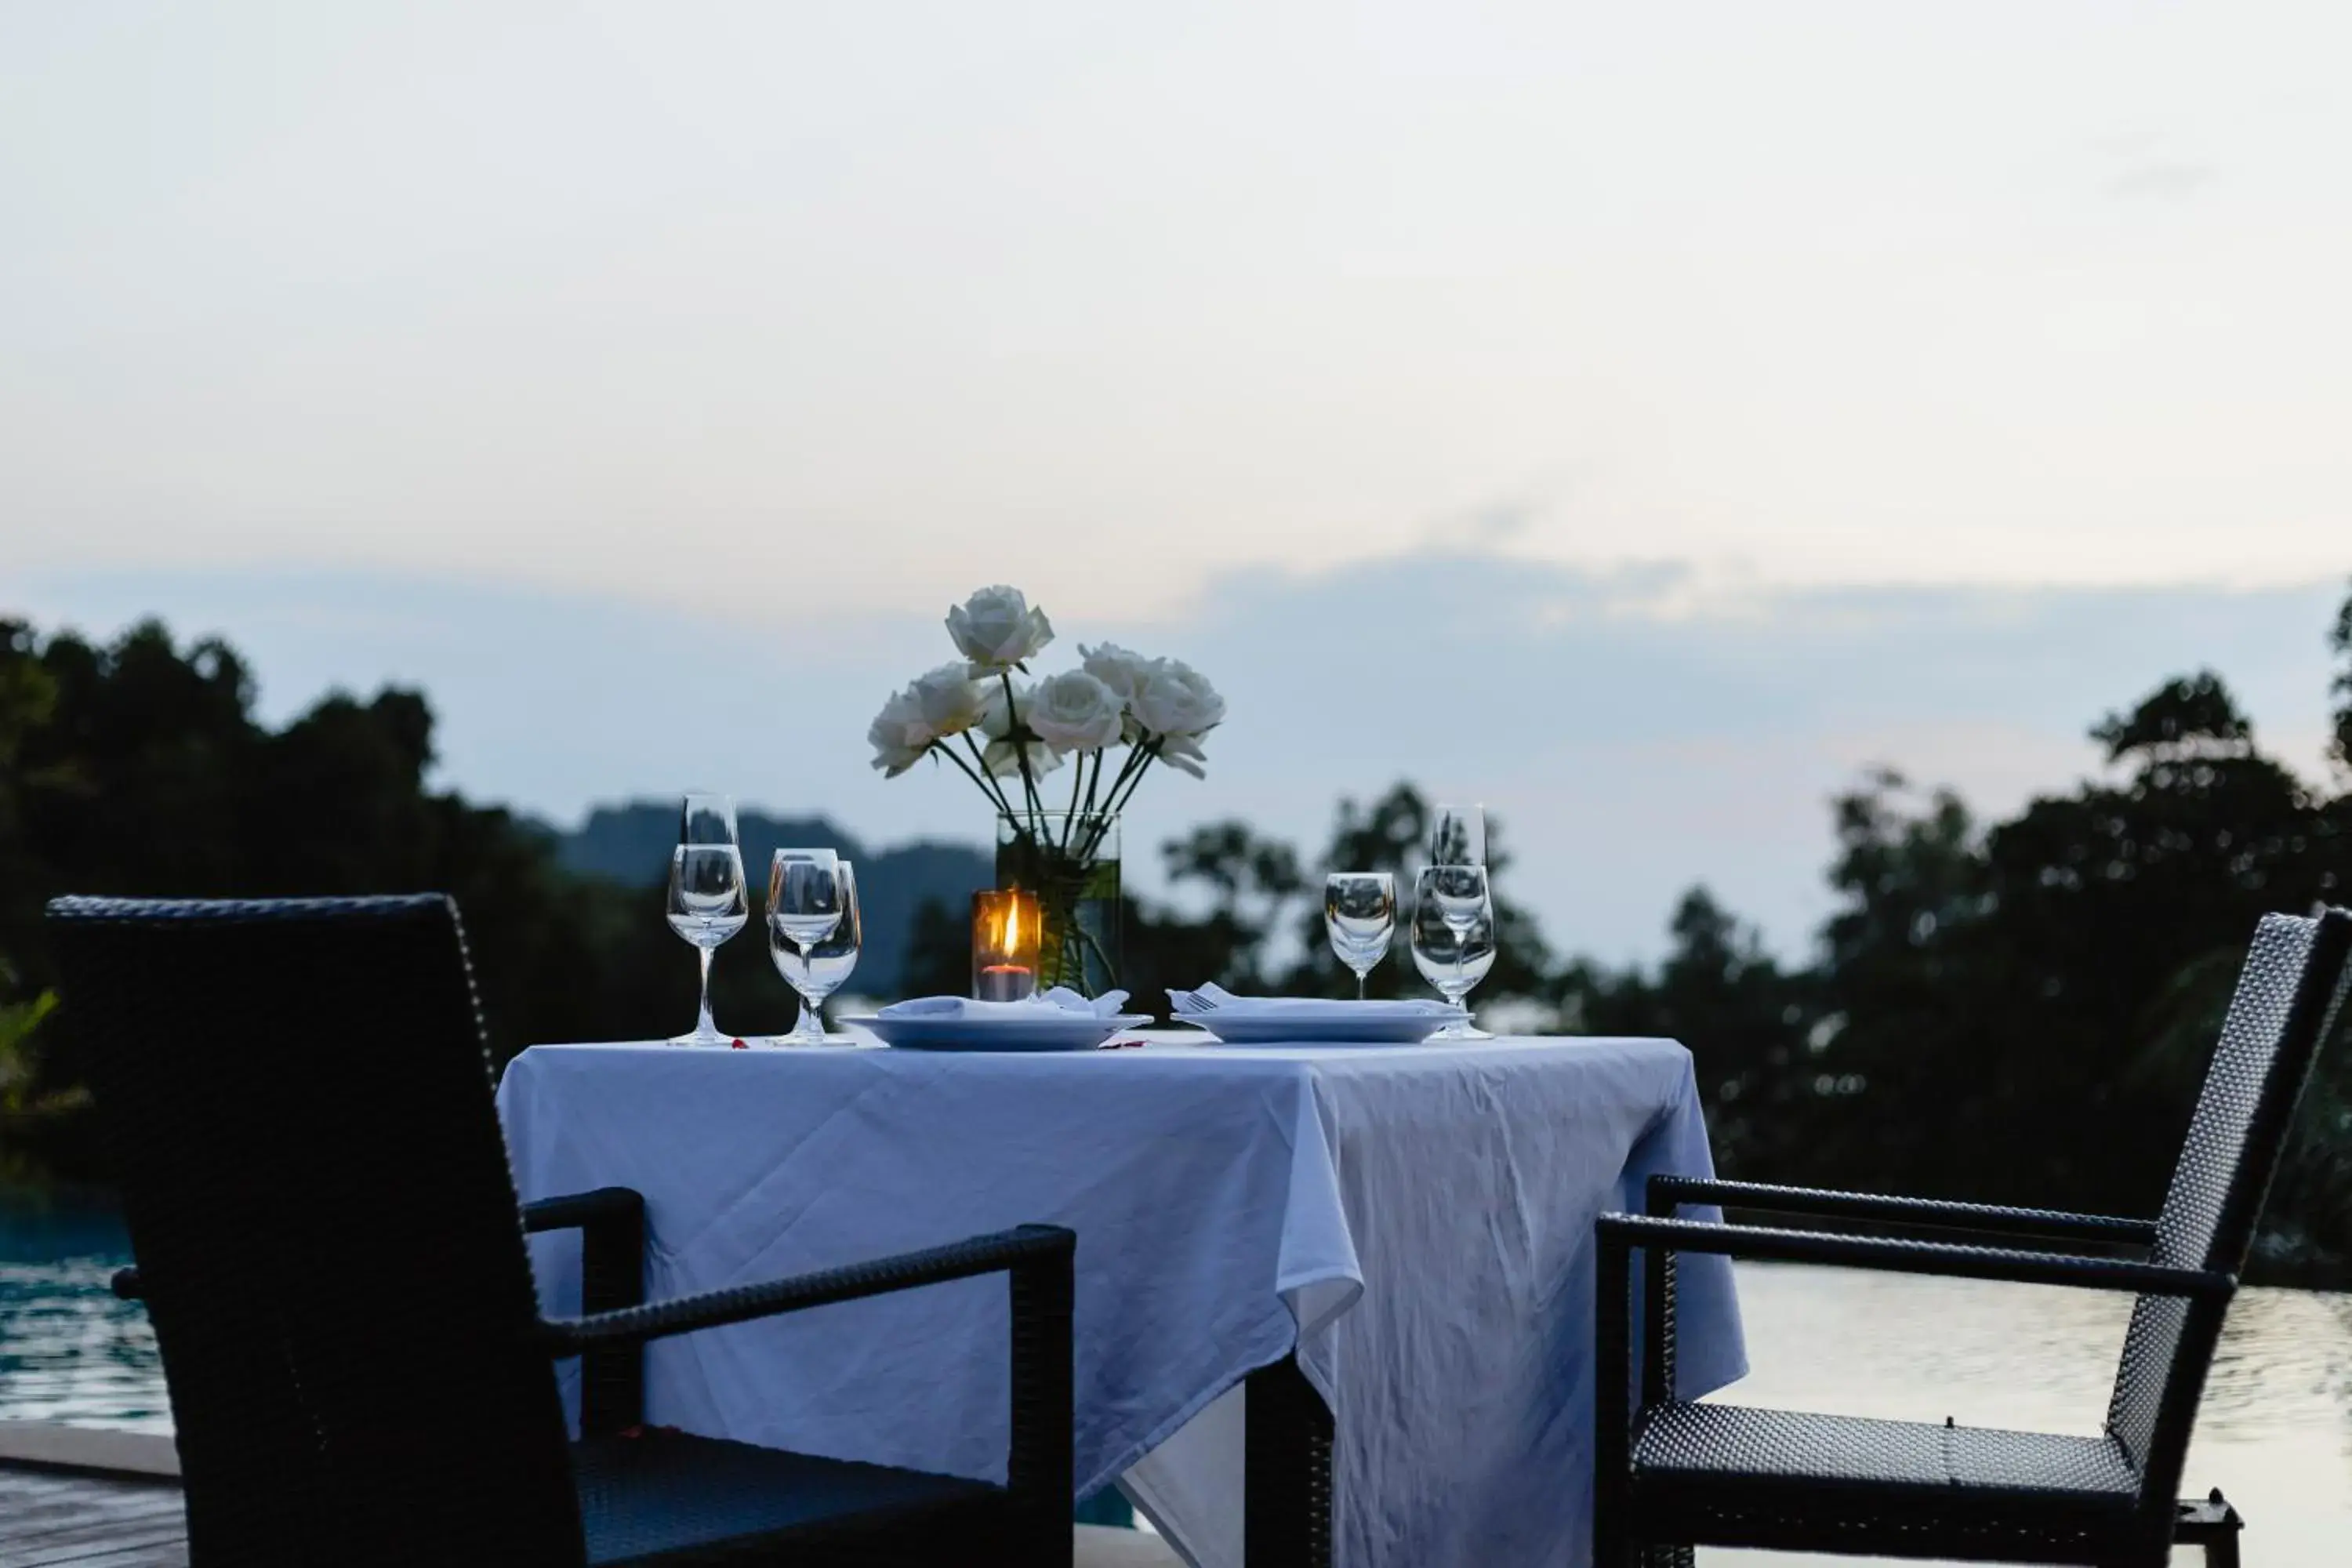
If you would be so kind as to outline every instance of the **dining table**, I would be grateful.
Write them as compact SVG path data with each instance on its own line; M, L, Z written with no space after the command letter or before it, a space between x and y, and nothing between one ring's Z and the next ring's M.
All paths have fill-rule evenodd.
M1312 1043L1236 1048L1190 1031L1150 1031L1139 1046L1055 1052L908 1050L873 1043L725 1049L640 1043L537 1045L505 1067L497 1097L520 1198L625 1185L646 1200L648 1299L727 1288L1038 1222L1076 1231L1074 1494L1117 1485L1193 1568L1244 1568L1250 1397L1286 1369L1328 1435L1328 1531L1333 1562L1351 1567L1500 1568L1589 1561L1593 1451L1595 1216L1640 1205L1650 1175L1714 1173L1689 1052L1663 1038L1521 1037L1377 1047ZM1002 1281L974 1279L657 1342L646 1349L646 1420L760 1445L1002 1481L1007 1433L1006 1301ZM1676 1392L1693 1399L1744 1375L1746 1351L1727 1261L1693 1255L1677 1268ZM578 1237L553 1232L530 1240L543 1310L579 1310ZM562 1370L576 1418L577 1369Z

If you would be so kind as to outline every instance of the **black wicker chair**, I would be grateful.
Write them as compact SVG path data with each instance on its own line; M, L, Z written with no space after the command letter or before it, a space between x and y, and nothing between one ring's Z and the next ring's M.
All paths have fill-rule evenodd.
M809 1276L649 1305L642 1301L643 1214L636 1194L614 1189L517 1207L456 907L432 897L225 903L58 900L47 911L73 1026L86 1045L101 1121L116 1155L137 1266L117 1286L148 1302L171 1389L194 1564L488 1564L1071 1563L1072 1235L1038 1226ZM1012 1433L1006 1486L793 1454L639 1426L641 1345L650 1339L1002 1270L1011 1278ZM541 1320L523 1230L576 1226L586 1233L583 1316ZM551 1362L583 1355L583 1441L568 1442Z
M2147 1221L1665 1177L1651 1183L1648 1215L1603 1215L1600 1222L1594 1563L1685 1562L1693 1544L2006 1562L2158 1566L2175 1541L2203 1546L2210 1563L2235 1564L2241 1521L2217 1490L2202 1502L2174 1502L2207 1369L2310 1068L2343 1000L2352 912L2329 909L2310 919L2269 915L2259 923L2159 1217ZM1700 1253L2137 1292L2104 1435L2072 1436L1801 1414L1674 1399L1674 1256ZM1814 1217L1943 1228L2011 1238L2005 1247L1688 1221L1670 1217L1682 1204L1711 1204ZM1639 1409L1628 1410L1633 1388L1630 1255L1644 1255ZM2084 1244L2145 1248L2144 1260L2074 1253Z

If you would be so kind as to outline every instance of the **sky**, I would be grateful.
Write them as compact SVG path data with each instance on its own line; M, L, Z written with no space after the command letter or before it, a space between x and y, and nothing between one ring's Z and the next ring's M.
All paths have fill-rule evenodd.
M1211 776L1146 791L1144 837L1225 814L1317 837L1336 797L1406 775L1496 803L1522 847L1521 889L1563 943L1619 954L1653 948L1675 891L1703 875L1794 946L1821 915L1827 798L1867 762L1895 762L2000 809L2090 766L2082 728L2168 673L2210 663L2241 685L2267 734L2317 777L2326 671L2319 637L2352 564L2352 100L2339 90L2352 12L2330 4L1042 5L0 4L0 610L106 632L147 611L247 647L280 715L332 686L422 680L443 715L444 782L566 821L593 802L711 781L776 806L824 808L862 835L975 831L961 784L864 772L864 722L891 686L944 656L938 617L981 583L1023 584L1066 631L1191 657L1234 698Z

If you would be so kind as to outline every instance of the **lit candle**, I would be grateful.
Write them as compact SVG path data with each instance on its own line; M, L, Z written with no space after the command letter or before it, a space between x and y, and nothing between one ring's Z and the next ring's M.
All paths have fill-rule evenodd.
M1034 994L1036 985L1042 923L1035 894L1015 889L975 892L972 901L972 996L982 1001L1018 1001Z

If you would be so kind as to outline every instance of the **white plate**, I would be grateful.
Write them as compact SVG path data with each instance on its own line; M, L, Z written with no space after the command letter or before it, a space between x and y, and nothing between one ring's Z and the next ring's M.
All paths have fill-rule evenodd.
M1461 1013L1441 1014L1402 1010L1380 1003L1361 1004L1336 1001L1328 1008L1288 1007L1264 1011L1217 1009L1202 1013L1176 1015L1172 1021L1205 1030L1225 1044L1239 1046L1278 1045L1388 1045L1418 1043L1467 1016Z
M1121 1015L1105 1017L1041 1007L1031 1016L982 1018L922 1017L889 1019L877 1016L844 1016L839 1022L864 1027L891 1047L915 1050L997 1052L1077 1051L1091 1049L1122 1030L1152 1022L1147 1015Z

